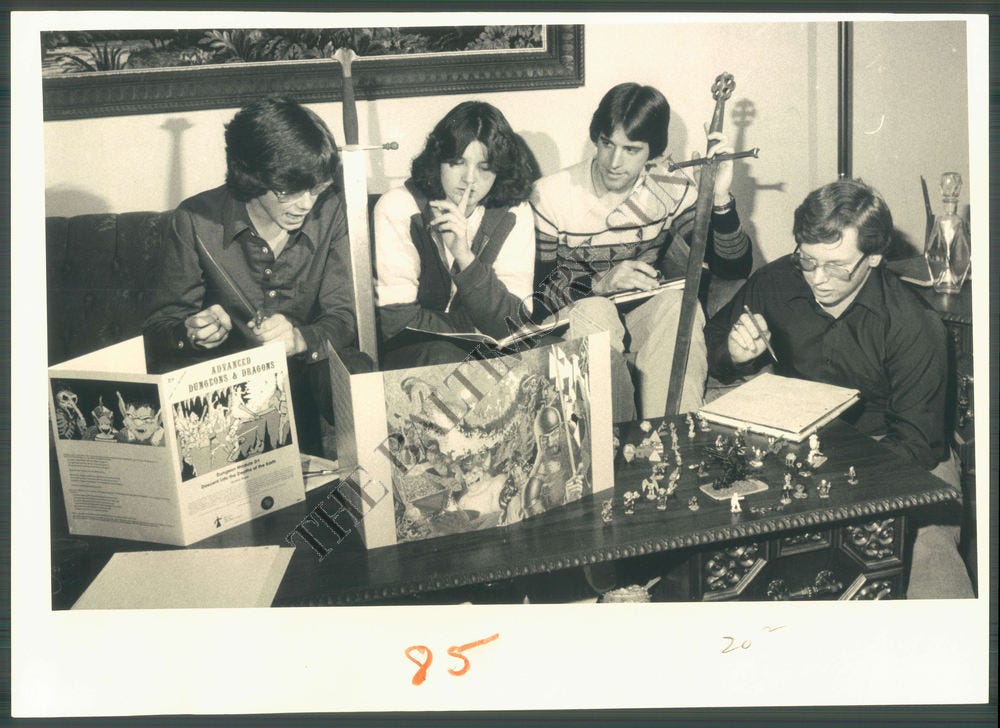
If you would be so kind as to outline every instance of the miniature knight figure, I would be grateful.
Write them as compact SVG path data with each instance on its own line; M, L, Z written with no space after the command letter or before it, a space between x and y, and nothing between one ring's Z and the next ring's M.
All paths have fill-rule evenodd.
M849 467L848 474L848 478L847 482L852 485L857 485L858 481L855 468L853 465Z
M823 499L829 498L831 487L830 482L826 479L821 479L821 480L817 487L819 497Z
M629 491L623 494L624 511L626 515L630 515L634 514L635 503L639 500L639 493L635 491Z
M827 459L820 450L820 442L819 437L815 434L809 436L809 445L810 449L807 457L807 461L812 468L819 468Z
M601 519L605 524L609 524L613 522L613 502L610 498L602 502Z
M697 511L700 507L697 496L692 496L688 502L688 506L689 510L693 511Z
M630 443L626 443L622 449L622 453L624 458L627 463L631 463L634 459L636 450L634 445Z
M744 497L738 493L734 493L731 497L730 502L730 510L732 514L737 514L742 512L740 502Z

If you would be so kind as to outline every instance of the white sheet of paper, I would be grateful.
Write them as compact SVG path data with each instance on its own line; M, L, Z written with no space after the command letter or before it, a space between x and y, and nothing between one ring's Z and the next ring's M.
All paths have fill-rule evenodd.
M208 549L186 549L116 553L75 604L72 609L221 608L269 607L294 550L294 548L272 546Z

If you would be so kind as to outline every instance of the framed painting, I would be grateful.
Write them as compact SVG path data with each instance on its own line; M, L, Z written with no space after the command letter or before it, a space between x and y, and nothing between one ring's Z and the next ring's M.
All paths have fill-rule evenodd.
M531 25L527 26L463 26L378 28L240 29L92 31L46 31L41 34L44 120L53 120L236 107L264 94L283 94L304 103L339 101L342 95L342 70L333 56L339 48L351 48L357 55L352 67L356 99L575 87L584 84L583 25Z

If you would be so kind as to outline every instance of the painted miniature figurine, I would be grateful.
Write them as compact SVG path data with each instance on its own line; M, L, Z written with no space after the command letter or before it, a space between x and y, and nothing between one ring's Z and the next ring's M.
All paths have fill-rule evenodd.
M807 461L812 468L817 468L827 461L826 457L820 450L820 441L818 435L814 434L809 436L809 444L810 450L807 456Z
M699 415L697 419L698 419L698 427L701 432L709 432L711 428L707 420L703 416Z
M639 498L639 493L635 491L629 491L623 494L624 511L626 515L630 515L634 514L635 505Z
M613 502L611 498L603 501L602 505L601 516L602 521L606 524L609 524L613 522Z
M681 454L679 450L674 450L675 456L675 461L677 466L679 467L683 465L683 460Z
M764 457L764 451L758 447L753 447L752 449L753 457L748 461L748 465L756 469L761 469L764 465L763 459Z
M807 493L804 485L800 483L795 483L795 491L793 497L797 499L804 499L808 498L808 493Z
M848 473L848 477L847 482L852 485L857 485L858 481L855 468L853 465L849 467Z
M697 511L700 507L697 496L692 496L688 501L688 506L689 510L693 511Z
M669 430L672 436L676 435L676 425L673 421L669 421L668 426Z
M706 468L705 462L701 460L698 464L697 477L702 478L707 477L709 474Z
M719 450L723 449L725 445L725 439L720 433L717 437L714 443L715 448Z
M791 498L793 489L791 477L791 473L786 473L784 477L784 482L782 488L782 494L780 500L781 504L787 505L791 503Z
M622 453L624 458L627 463L631 463L634 459L635 455L635 446L630 443L626 443L622 449Z
M821 480L817 487L818 494L820 499L825 499L829 498L831 487L831 483L826 479L821 479Z
M665 488L659 488L656 495L657 505L656 507L658 511L665 511L667 508L668 494L668 490Z
M671 448L676 451L679 447L678 436L676 431L671 431Z
M654 478L650 477L643 480L641 484L641 490L647 500L652 501L657 499L658 486Z
M734 493L731 497L730 502L730 513L737 514L742 512L740 501L744 499L744 497L738 493Z

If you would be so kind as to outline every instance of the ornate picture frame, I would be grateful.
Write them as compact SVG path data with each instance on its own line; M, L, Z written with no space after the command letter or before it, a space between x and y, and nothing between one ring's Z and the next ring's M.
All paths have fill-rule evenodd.
M304 103L341 101L342 80L340 63L330 57L314 59L204 65L153 69L78 72L43 78L44 121L238 107L265 94L284 94ZM541 48L446 52L437 54L362 56L356 59L352 68L356 98L363 99L577 87L584 84L583 25L543 25L544 42Z

